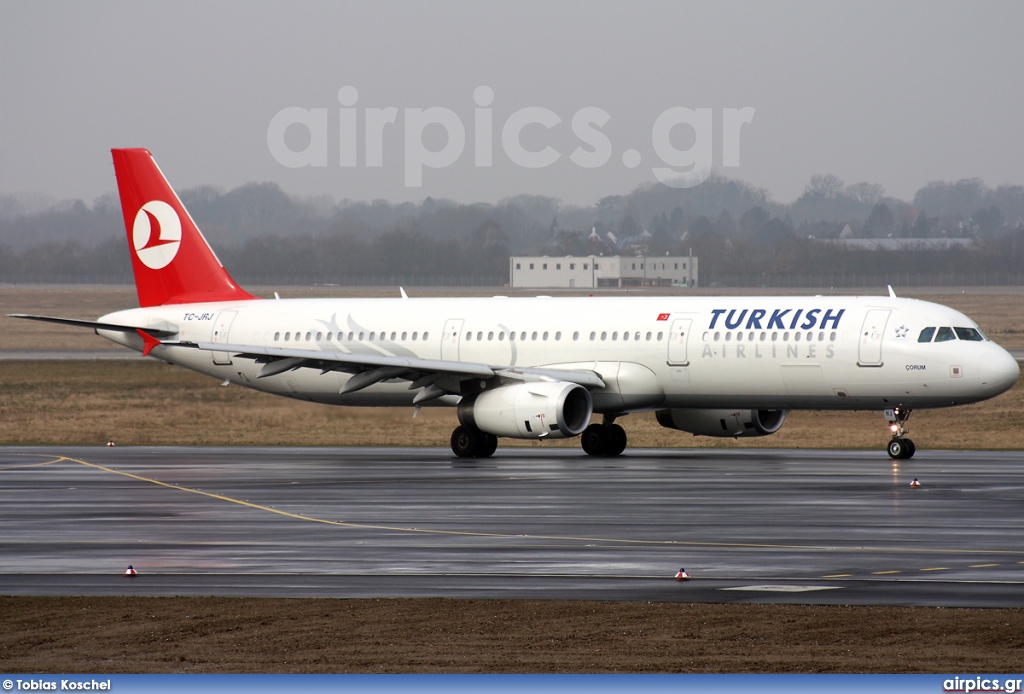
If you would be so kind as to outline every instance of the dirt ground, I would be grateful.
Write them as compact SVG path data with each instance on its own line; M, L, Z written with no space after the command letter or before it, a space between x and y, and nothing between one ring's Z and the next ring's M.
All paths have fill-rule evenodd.
M1024 609L962 609L520 601L191 598L84 598L0 597L0 670L6 673L735 673L1020 673L1024 668Z
M0 361L0 445L102 445L112 439L119 445L391 446L431 446L447 448L458 417L452 408L426 408L414 419L411 408L359 408L333 407L283 398L235 386L222 387L217 380L151 359L134 361ZM881 455L890 433L881 412L829 412L791 411L780 431L772 436L741 439L698 437L659 426L652 412L635 414L617 420L627 431L630 448L677 448L716 447L876 449ZM992 400L964 407L916 411L908 425L918 449L1024 449L1024 382L1022 378L1012 390ZM572 448L581 453L578 438L542 442L502 438L499 447Z

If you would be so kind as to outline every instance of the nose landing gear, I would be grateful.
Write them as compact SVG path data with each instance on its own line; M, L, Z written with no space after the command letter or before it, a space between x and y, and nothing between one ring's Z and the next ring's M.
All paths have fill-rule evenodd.
M912 412L910 409L898 407L891 410L885 410L885 417L890 423L890 429L892 433L892 438L887 447L887 452L891 459L910 459L916 451L915 443L905 436L908 430L905 425Z

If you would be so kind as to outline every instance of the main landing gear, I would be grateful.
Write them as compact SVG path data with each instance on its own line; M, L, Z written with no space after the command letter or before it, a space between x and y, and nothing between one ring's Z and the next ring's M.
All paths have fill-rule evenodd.
M603 424L592 423L581 433L581 444L584 451L589 455L611 457L618 456L625 450L627 443L627 434L620 425L614 424L614 416L605 415Z
M890 424L890 429L892 433L892 438L887 447L887 452L891 459L907 459L912 458L916 450L914 442L905 436L908 430L905 425L911 414L912 410L898 407L892 410L886 410L885 415Z
M625 450L627 443L627 435L622 427L614 423L614 417L606 415L603 424L592 423L581 434L582 448L588 455L610 457L618 456ZM450 442L453 453L460 458L489 458L496 450L499 441L495 435L485 433L475 428L460 425L452 433Z
M497 436L485 433L477 429L461 425L453 431L451 438L451 447L456 456L466 458L483 458L490 457L496 450L498 443Z

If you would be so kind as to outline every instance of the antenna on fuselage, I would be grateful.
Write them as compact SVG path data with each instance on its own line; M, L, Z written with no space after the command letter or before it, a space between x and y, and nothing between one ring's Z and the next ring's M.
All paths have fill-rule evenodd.
M887 285L890 298L898 298L896 294L891 285Z

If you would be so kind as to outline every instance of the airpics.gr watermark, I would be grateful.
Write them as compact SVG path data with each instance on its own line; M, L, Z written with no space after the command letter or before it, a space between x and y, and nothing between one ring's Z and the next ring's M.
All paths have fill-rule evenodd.
M1008 678L1004 679L975 676L968 676L962 677L958 676L951 679L944 680L942 692L947 693L969 694L973 692L999 692L1005 694L1015 694L1022 691L1022 678Z
M457 112L440 106L421 108L374 107L356 108L359 96L354 86L342 86L337 95L341 107L333 124L329 108L286 107L275 114L267 129L267 145L276 162L290 168L338 166L343 167L383 167L385 146L393 147L400 136L404 154L404 178L406 187L415 188L423 186L424 169L441 169L457 163L467 148L467 127ZM715 109L678 107L666 108L653 121L650 133L652 148L661 165L650 169L662 184L677 188L692 188L707 179L712 169L716 116ZM473 94L472 153L475 168L493 167L496 131L500 139L500 150L509 162L526 169L541 169L555 164L564 154L550 145L528 150L521 139L525 128L551 130L563 124L563 118L546 107L530 106L513 111L500 125L493 121L494 91L488 86L478 86ZM589 106L577 110L570 119L572 133L579 143L567 157L576 165L587 170L607 165L613 158L614 146L603 129L613 117L601 107ZM720 108L721 167L739 167L741 126L752 122L755 108ZM309 142L303 149L291 149L286 141L286 131L295 126L308 132ZM443 148L430 149L424 139L428 129L440 127L447 134ZM672 143L673 129L686 127L694 137L692 145L682 150ZM625 149L620 156L622 165L633 170L642 163L642 154L636 149ZM332 162L328 144L330 132L336 123L338 134L337 160Z

